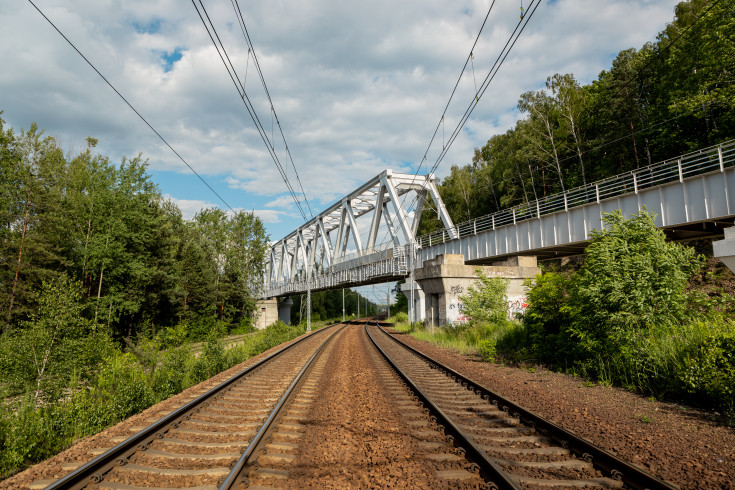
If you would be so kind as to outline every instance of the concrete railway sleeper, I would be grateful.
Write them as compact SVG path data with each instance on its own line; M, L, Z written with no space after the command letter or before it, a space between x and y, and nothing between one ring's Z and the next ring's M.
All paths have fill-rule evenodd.
M480 473L491 488L523 488L576 487L666 489L677 488L622 460L574 434L544 419L477 384L401 342L378 326L365 326L366 330L373 343L428 411L448 440L456 446L456 451L478 465Z
M104 488L121 490L152 487L165 488L237 488L242 470L259 452L274 421L288 404L289 398L319 353L341 329L334 327L319 330L281 349L123 441L64 477L48 485L47 489L90 488Z

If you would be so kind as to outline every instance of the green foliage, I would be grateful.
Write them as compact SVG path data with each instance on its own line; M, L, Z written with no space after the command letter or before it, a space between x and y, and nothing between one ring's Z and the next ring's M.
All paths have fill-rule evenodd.
M496 354L496 341L492 339L484 339L479 342L477 348L479 354L485 361L492 362L495 360Z
M8 477L29 464L46 459L71 444L73 440L95 433L143 410L148 407L257 354L304 333L303 328L291 327L279 322L266 329L245 337L241 344L226 350L221 339L211 334L202 350L197 353L189 346L171 347L161 351L157 339L142 339L136 344L130 346L131 352L124 353L115 350L102 362L98 372L88 380L69 379L62 397L39 403L32 386L24 395L4 401L0 406L0 478Z
M94 324L82 316L83 307L80 286L65 275L61 275L47 283L43 283L41 291L35 296L37 307L30 320L22 322L19 327L11 329L0 338L0 373L11 393L18 393L30 388L34 389L36 399L56 397L72 378L90 379L104 359L114 349L103 327Z
M731 414L735 414L735 327L731 322L729 332L719 332L710 336L694 348L689 357L685 358L680 367L679 378L683 389L695 398L701 400L703 399Z
M735 0L724 0L714 5L706 0L687 0L677 4L674 18L653 42L647 43L639 49L626 49L617 54L611 65L589 84L581 86L571 72L548 76L545 88L520 94L517 107L525 117L504 133L493 136L463 165L454 165L438 189L452 219L458 223L630 170L646 166L679 154L725 141L735 134L735 86L732 82L735 54ZM429 202L421 217L419 233L428 233L443 227Z
M662 232L655 229L653 216L645 212L637 213L626 221L618 211L605 217L606 229L595 233L586 251L584 265L574 274L547 273L528 283L528 309L523 318L523 328L511 331L498 340L498 349L504 356L543 362L600 380L604 384L614 384L658 396L672 396L733 414L735 324L724 317L723 299L687 292L688 278L699 270L702 260L693 250L676 243L666 242Z
M625 219L620 210L603 216L605 230L592 232L592 241L585 251L585 263L573 280L571 308L577 310L570 331L591 354L622 348L636 331L646 330L653 325L671 325L682 321L687 311L688 299L686 292L688 278L702 265L702 258L697 256L693 249L666 240L662 231L656 229L653 216L644 210Z
M226 323L226 330L250 317L254 308L254 298L262 282L267 237L262 222L251 213L239 212L231 216L219 210L203 210L192 222L185 222L175 204L163 199L148 173L147 163L140 155L115 162L95 152L96 140L88 137L86 147L79 154L66 156L53 138L44 135L35 124L19 133L4 129L4 122L0 119L0 275L0 326L3 331L24 328L36 311L37 291L59 276L67 276L81 285L86 294L79 296L80 318L105 326L115 340L145 334L150 325L167 327L179 322L197 326L200 317L210 317ZM190 337L201 339L208 333L200 330Z
M467 294L460 297L464 305L463 313L470 318L470 322L473 326L492 325L503 326L507 321L507 303L506 292L510 280L498 277L489 277L484 274L482 269L475 270L478 277L478 284L468 287Z

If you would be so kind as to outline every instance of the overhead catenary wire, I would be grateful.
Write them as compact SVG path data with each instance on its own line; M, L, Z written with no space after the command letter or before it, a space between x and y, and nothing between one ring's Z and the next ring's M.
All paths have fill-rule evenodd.
M428 173L432 174L439 166L479 102L522 33L530 21L541 2L540 0L532 0L526 9L525 13L517 23L501 51L498 55L479 88L474 94L467 108L449 137L448 141L443 146L442 150ZM447 110L462 76L473 56L475 46L474 44L465 62L463 69L447 104L421 161L415 173L416 178L427 157L440 126L443 122ZM410 208L416 201L415 197L408 208ZM488 15L492 9L494 2L490 7ZM475 45L480 35L478 34Z
M254 64L258 73L265 93L268 99L281 135L283 142L297 181L307 207L312 218L314 216L297 170L289 147L274 105L257 58L256 52L248 31L238 0L231 0L234 9L242 32L247 44L249 53L252 53Z
M479 103L479 101L487 90L490 84L495 77L522 33L530 21L541 2L540 0L532 0L529 5L524 16L520 20L486 76L476 96L472 100L449 137L446 146L439 155L430 172L430 174L436 170L449 150L472 113Z
M76 46L40 9L32 0L27 0L64 39L84 60L104 81L126 104L153 132L197 177L233 214L235 211L227 202L166 140L127 99L96 67Z
M291 196L304 220L308 219L282 165L276 153L265 128L262 123L251 101L223 44L213 24L203 3L199 0L201 11L195 0L191 0L194 6L227 71L257 130L269 154L280 174Z
M437 135L440 127L443 125L445 116L458 87L464 73L471 60L472 56L492 10L495 4L495 0L493 0L490 6L481 26L464 64L442 113L438 123L437 124L421 161L415 173L415 177L418 176L418 173L427 157L433 142Z

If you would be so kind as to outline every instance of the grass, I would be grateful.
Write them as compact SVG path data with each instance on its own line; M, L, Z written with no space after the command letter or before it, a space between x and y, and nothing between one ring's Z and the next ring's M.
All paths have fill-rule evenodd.
M414 338L432 343L441 347L449 348L464 354L479 354L488 361L494 359L495 345L499 339L513 331L520 326L516 322L508 321L499 325L486 323L480 324L463 324L456 326L447 326L435 327L427 326L422 322L416 322L412 328L405 313L399 313L387 321L394 321L394 327L397 331L410 334Z
M212 337L195 351L188 345L164 349L149 340L140 343L128 352L116 351L101 364L95 377L81 385L72 376L61 397L48 394L37 402L31 389L20 395L0 400L0 479L8 478L31 464L47 459L70 446L74 440L99 432L153 405L260 353L304 333L304 329L278 323L243 338L241 343L226 349L222 339Z

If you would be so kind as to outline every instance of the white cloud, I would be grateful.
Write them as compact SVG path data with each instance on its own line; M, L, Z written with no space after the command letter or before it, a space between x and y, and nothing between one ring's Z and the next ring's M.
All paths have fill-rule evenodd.
M303 188L315 213L386 168L410 172L421 160L488 7L490 0L423 0L354 2L273 0L240 4ZM202 175L237 208L256 209L276 230L301 224L281 176L246 111L193 7L173 0L116 2L109 0L38 0L38 5L165 138ZM81 147L86 136L100 138L99 150L114 159L142 152L154 170L188 172L184 165L103 82L27 2L4 2L0 7L0 53L4 62L0 77L0 107L8 124L19 130L34 121L66 145ZM596 77L618 51L651 41L672 17L676 0L559 0L541 5L467 125L438 169L439 177L447 174L451 165L470 162L474 148L483 145L491 135L507 130L518 119L515 103L522 92L540 88L549 74L573 72L583 84ZM206 4L269 137L275 135L274 150L297 195L302 191L240 34L229 0L216 0ZM519 17L518 3L497 2L474 54L474 74L467 68L444 123L445 139L473 96L475 83L479 85ZM193 184L184 192L160 183L188 212L216 200L204 186ZM166 72L162 55L178 49L182 57ZM432 165L442 147L441 127L427 158Z
M201 200L195 200L179 199L164 193L164 198L169 200L178 206L182 213L182 217L186 220L192 219L197 213L203 209L217 207L210 202Z

